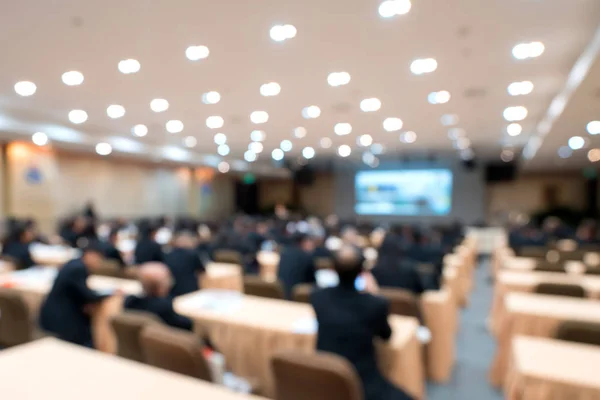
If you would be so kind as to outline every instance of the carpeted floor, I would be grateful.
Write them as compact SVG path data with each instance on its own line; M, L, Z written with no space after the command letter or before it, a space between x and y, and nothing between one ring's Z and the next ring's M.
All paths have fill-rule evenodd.
M469 306L461 311L460 324L460 329L457 340L457 358L452 379L448 384L443 385L427 384L427 399L432 400L502 400L503 394L489 386L487 376L495 348L495 342L486 329L486 321L491 306L492 296L492 285L489 281L489 260L484 260L476 271L475 287L472 293Z

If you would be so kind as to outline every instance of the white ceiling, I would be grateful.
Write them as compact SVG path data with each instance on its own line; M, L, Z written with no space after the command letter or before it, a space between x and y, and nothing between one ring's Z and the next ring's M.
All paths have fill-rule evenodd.
M110 141L114 148L194 163L216 160L215 132L227 133L231 153L226 160L241 159L248 146L253 128L266 131L265 148L257 163L270 163L270 153L284 138L294 141L294 157L307 145L316 148L317 156L332 155L340 144L352 145L354 156L362 153L355 139L366 132L385 147L388 154L420 152L450 152L457 156L440 118L445 113L457 114L478 157L497 159L504 144L522 148L546 112L551 101L565 85L568 74L600 25L600 2L596 0L414 0L409 14L385 20L378 15L379 0L253 0L186 0L170 1L124 0L85 1L67 0L5 1L0 16L0 49L3 53L0 74L0 129L6 137L21 137L43 129L59 147L64 139L90 149L99 141ZM532 165L551 165L555 158L549 156L575 132L584 133L588 120L599 119L600 65L595 66L545 140ZM523 104L530 110L521 135L512 139L505 134L504 107ZM547 47L541 58L519 62L510 55L515 44L540 40ZM401 143L398 133L385 132L381 124L386 117L401 117L405 129L418 133L414 144ZM411 75L410 64L415 58L435 57L439 65L435 72L420 76ZM277 44L269 36L270 27L277 24L293 24L298 30L295 38ZM531 95L511 98L506 91L509 82L531 80L536 87ZM210 57L193 63L184 56L189 45L208 45ZM68 87L61 82L62 73L72 70L82 71L86 79L82 86ZM116 69L119 60L134 58L142 64L139 73L125 76ZM347 70L352 78L348 85L334 88L327 84L328 73ZM31 97L19 97L12 87L23 79L37 84L37 92ZM360 112L359 101L374 96L382 101L382 109L373 113ZM453 96L446 105L429 105L427 94L446 89ZM66 116L71 109L86 109L90 119L82 125L72 125ZM283 88L277 97L262 97L259 92L261 84L276 81ZM171 106L165 113L153 113L148 106L153 98L166 98ZM127 115L114 121L106 116L106 107L112 104L124 105ZM183 133L168 134L163 126L169 119L180 119L185 125ZM301 116L302 107L317 105L323 110L319 119L306 120ZM351 122L354 131L348 136L337 137L332 130L337 122ZM265 110L271 115L267 124L255 125L250 122L251 111ZM209 130L204 121L211 115L220 115L226 120L223 129ZM221 102L215 105L202 104L202 93L212 90L221 92ZM136 124L146 124L151 131L144 139L131 136L131 128ZM189 134L198 138L198 145L189 152L181 143ZM331 137L335 146L327 150L319 148L320 137ZM292 129L301 126L309 131L304 139L293 138ZM120 137L138 142L123 142Z

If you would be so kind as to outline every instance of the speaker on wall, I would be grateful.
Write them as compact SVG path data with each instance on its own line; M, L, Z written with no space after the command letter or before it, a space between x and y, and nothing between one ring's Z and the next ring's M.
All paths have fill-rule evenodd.
M509 163L501 163L489 164L486 166L485 173L486 182L498 182L511 181L515 179L517 171L517 166L515 162Z

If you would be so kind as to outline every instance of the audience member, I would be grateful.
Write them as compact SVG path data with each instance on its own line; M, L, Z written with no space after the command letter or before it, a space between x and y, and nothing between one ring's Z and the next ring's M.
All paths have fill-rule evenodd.
M18 269L25 269L35 265L30 252L29 247L30 244L34 238L34 234L27 224L16 224L12 226L12 230L4 241L2 248L2 256L15 263L15 267Z
M181 232L176 235L173 245L173 249L164 256L165 262L169 269L174 280L174 284L169 295L173 297L179 296L199 290L198 282L199 274L203 273L205 269L200 257L196 251L197 244L194 236L188 232Z
M156 240L156 234L158 230L158 226L148 221L144 221L139 228L138 240L134 252L134 263L138 265L150 262L164 262L164 255L160 244Z
M118 266L124 268L126 264L122 257L121 252L117 249L118 239L118 228L113 228L110 232L107 240L101 243L104 249L104 254L106 259L113 262Z
M309 237L303 234L295 234L291 243L284 247L281 253L278 271L278 279L283 285L286 298L291 299L293 288L299 284L310 284L315 283L315 268L312 254L315 247Z

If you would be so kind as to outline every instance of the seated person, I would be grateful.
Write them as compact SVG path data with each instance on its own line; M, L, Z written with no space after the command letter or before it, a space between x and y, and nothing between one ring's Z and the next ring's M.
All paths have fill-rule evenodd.
M367 293L359 293L355 287L355 280L363 271L362 261L359 253L353 246L345 245L336 255L334 259L335 268L339 276L339 286L314 291L311 296L311 303L315 311L318 324L317 350L333 353L346 358L355 368L361 380L365 400L409 400L409 396L386 380L378 368L373 340L377 337L388 341L393 332L388 322L389 303L386 299ZM377 287L373 280L365 278L367 292L377 292Z
M173 286L169 294L173 297L179 296L199 290L198 282L199 274L203 273L205 269L200 257L196 251L196 239L190 232L181 232L176 235L173 245L173 249L164 256L165 262L169 269L174 281Z
M308 284L315 283L315 268L313 262L312 253L314 246L311 240L306 235L300 234L295 234L291 243L283 248L280 258L279 265L277 273L278 279L283 285L286 298L290 299L292 295L293 287L299 284Z
M156 235L158 230L158 226L148 222L140 225L138 239L134 252L134 263L138 265L144 264L150 262L164 262L164 256L161 245L156 240Z
M114 228L110 232L107 241L102 242L104 249L104 254L107 261L111 261L116 263L118 267L124 268L126 264L122 257L121 253L116 247L118 240L118 230Z
M34 237L33 231L24 224L16 224L11 228L12 230L4 242L2 248L2 256L5 256L7 261L14 262L16 269L26 269L35 265L30 252L29 246Z
M80 241L85 235L88 224L86 217L80 215L76 217L72 222L68 222L62 227L60 231L60 235L66 244L74 248L77 248Z
M173 282L172 277L167 266L161 263L148 263L141 266L138 276L143 288L144 292L143 296L129 296L125 299L124 304L125 309L149 312L156 315L166 324L176 328L192 331L193 323L189 318L179 315L174 311L172 303L172 298L168 295Z
M82 258L71 260L60 269L50 292L42 304L40 312L40 326L45 330L63 340L76 344L93 348L91 327L90 312L93 306L98 304L107 296L96 293L87 286L87 279L90 273L102 266L104 261L103 250L97 243L91 242L83 251Z

